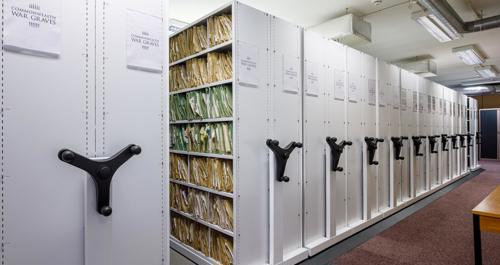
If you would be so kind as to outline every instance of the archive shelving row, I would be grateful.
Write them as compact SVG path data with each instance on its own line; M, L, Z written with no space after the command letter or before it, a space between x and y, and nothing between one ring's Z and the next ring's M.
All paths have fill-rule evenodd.
M232 67L232 7L228 5L197 21L170 37L170 75L174 80L170 82L170 127L171 135L170 166L171 224L172 246L208 264L233 264L234 229L233 224L233 180L233 140ZM222 55L226 60L218 60ZM217 28L216 23L224 24Z
M264 264L282 261L293 263L308 256L307 251L302 245L301 203L302 197L301 150L295 151L288 158L287 175L296 185L274 183L271 179L276 179L274 166L275 158L266 143L268 139L282 141L281 146L290 142L301 143L301 28L235 1L230 3L199 19L170 38L170 127L171 143L170 156L171 220L172 247L198 264ZM279 218L271 208L290 203ZM186 47L179 44L187 41L195 41Z

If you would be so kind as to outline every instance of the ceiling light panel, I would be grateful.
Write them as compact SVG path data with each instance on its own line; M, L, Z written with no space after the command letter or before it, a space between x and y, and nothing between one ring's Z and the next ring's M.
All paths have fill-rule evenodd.
M436 16L427 12L419 11L412 13L412 18L429 32L436 39L441 42L446 42L460 38L461 36L447 21L443 21L439 20Z
M495 78L497 75L497 73L495 69L494 69L490 66L485 66L483 67L476 67L475 70L481 77L486 78Z
M485 63L485 59L478 51L475 47L474 45L466 45L468 46L457 47L452 49L452 52L458 56L465 64L470 65L477 65Z

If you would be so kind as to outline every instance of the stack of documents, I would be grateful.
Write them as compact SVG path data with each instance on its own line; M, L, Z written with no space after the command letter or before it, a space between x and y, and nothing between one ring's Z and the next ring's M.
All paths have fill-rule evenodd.
M170 111L169 109L170 117L170 121L174 121L185 120L189 119L188 112L186 94L174 94L169 97L170 101Z
M230 14L226 14L222 15L219 15L208 18L208 31L209 43L211 47L212 47L225 42L231 40L232 30L232 20Z
M209 83L209 77L207 67L207 59L204 57L199 57L201 58L196 58L186 61L186 67L188 79L188 84L190 88L199 86L204 85Z
M199 26L195 26L187 30L187 38L189 47L189 51L190 55L195 54L204 50L208 47L207 36L207 29L205 25L201 25Z
M193 245L193 238L190 227L194 225L192 221L183 217L180 215L173 213L171 215L171 234L180 241L188 245Z
M207 54L207 58L209 78L208 81L211 83L221 81L228 80L232 78L232 53L229 51L225 52L212 52Z
M231 199L213 194L211 202L213 213L213 223L225 229L232 231L233 229L233 208L232 199Z
M218 154L232 154L232 123L228 122L221 122L219 123L192 124L186 125L172 125L171 128L172 146L174 150L179 150L184 151L185 149L177 149L180 148L185 148L187 146L187 150L193 152L211 153Z
M189 80L187 71L185 65L175 65L169 68L169 91L175 91L189 87Z
M190 161L190 175L191 177L190 182L197 185L209 188L211 188L211 175L209 175L209 166L207 158L201 157L192 157Z
M188 163L187 156L183 155L175 154L170 154L170 178L173 179L186 182L188 181Z
M192 211L192 193L187 187L173 183L171 183L170 186L170 206L173 208L186 213L191 213Z
M233 180L232 161L228 160L213 158L209 158L208 163L210 172L209 175L212 181L211 188L221 191L232 193L233 191Z
M193 243L192 247L201 252L206 256L210 256L209 239L209 228L200 224L194 223L190 232L192 232Z
M208 112L208 107L207 103L209 99L209 89L201 89L203 90L199 90L191 92L186 93L189 108L188 109L188 115L187 119L204 119L209 117Z
M211 251L212 257L223 265L229 265L233 264L233 239L221 233L212 230L212 246Z
M171 144L170 142L171 149L181 151L187 151L188 149L188 144L187 131L188 129L186 125L171 125L170 128L170 132Z
M193 210L192 214L197 218L201 219L208 222L212 222L210 212L210 205L209 194L206 192L193 189L191 189L190 192L190 196L193 200L193 204L192 208Z
M198 25L190 28L180 33L173 37L169 41L169 61L174 62L207 49L208 45L207 32L207 27L204 25Z
M170 62L173 62L181 59L190 55L189 47L187 44L187 32L185 31L169 39L169 58Z
M209 115L210 118L214 118L233 117L233 109L232 111L233 105L232 90L231 86L227 85L223 85L210 88L209 101L210 102Z

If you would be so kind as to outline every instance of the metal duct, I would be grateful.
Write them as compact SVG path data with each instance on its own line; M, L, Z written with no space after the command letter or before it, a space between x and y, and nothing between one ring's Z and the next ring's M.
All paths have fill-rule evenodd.
M418 0L419 4L440 19L440 21L446 22L450 25L460 33L469 33L500 27L500 15L469 22L464 22L446 0Z
M474 32L495 28L500 27L500 15L496 16L495 16L478 20L470 22L466 22L465 25L466 32Z

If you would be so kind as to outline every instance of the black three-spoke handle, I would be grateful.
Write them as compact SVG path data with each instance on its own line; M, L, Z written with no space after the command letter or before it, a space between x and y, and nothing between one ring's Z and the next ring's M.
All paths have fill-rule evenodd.
M477 145L482 144L482 135L480 131L479 130L476 134L476 143Z
M437 154L438 152L438 150L435 150L436 145L437 143L437 139L435 139L440 137L440 135L435 135L433 136L428 136L429 141L430 145L430 153L433 154Z
M415 156L423 156L423 153L420 153L420 148L422 144L422 139L424 139L427 137L423 136L412 136L413 143L415 148Z
M452 142L452 149L459 149L459 147L457 145L457 139L458 135L450 135L452 136L448 136L448 138L451 138Z
M449 149L447 149L448 138L449 138L447 134L441 134L441 141L442 151L445 152L445 151L449 151Z
M342 141L338 144L336 143L337 139L338 138L332 137L327 137L326 140L327 144L330 146L331 158L331 170L333 171L337 171L342 172L344 168L338 166L341 155L346 145L347 146L351 146L353 142L349 141Z
M266 144L271 150L274 153L276 161L276 177L278 182L289 182L290 178L284 175L288 158L295 148L302 148L302 143L298 142L292 142L288 144L284 149L279 146L279 141L270 139L266 140Z
M110 186L113 176L117 169L133 156L141 153L141 147L137 145L131 144L126 147L110 158L102 159L90 159L68 149L63 149L58 152L58 158L64 162L86 171L92 178L96 186L97 206L97 212L104 216L110 216L112 212L112 208L110 206Z
M467 134L458 134L460 144L460 148L466 148L466 145L465 140L467 136Z
M365 137L364 139L367 145L368 153L368 164L371 165L378 165L379 163L378 161L374 161L375 153L378 147L377 144L380 142L384 142L384 139L380 138L369 137Z
M408 137L403 136L401 137L391 137L391 141L393 142L393 146L395 150L395 160L404 160L404 158L405 157L401 156L401 150L403 146L403 140L408 140Z

